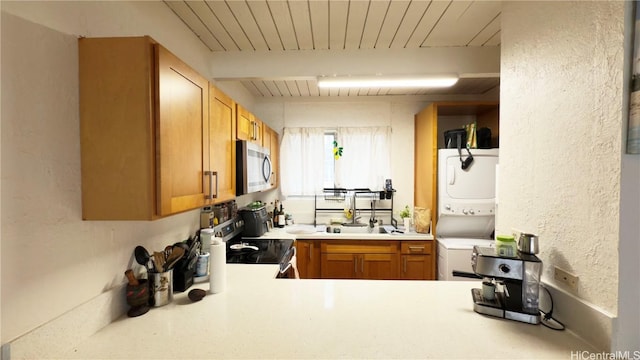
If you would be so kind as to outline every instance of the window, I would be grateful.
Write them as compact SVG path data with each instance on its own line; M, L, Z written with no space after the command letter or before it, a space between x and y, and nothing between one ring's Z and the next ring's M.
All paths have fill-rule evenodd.
M385 179L390 177L391 127L362 127L360 128L341 128L333 129L311 128L284 128L281 150L281 190L284 196L309 195L318 194L324 187L367 188L374 190L383 188ZM333 155L334 141L343 149L343 155L336 160Z
M332 188L336 187L335 178L335 160L333 152L334 142L337 141L337 136L336 131L327 131L324 135L324 143L323 147L324 161L324 175L323 188Z

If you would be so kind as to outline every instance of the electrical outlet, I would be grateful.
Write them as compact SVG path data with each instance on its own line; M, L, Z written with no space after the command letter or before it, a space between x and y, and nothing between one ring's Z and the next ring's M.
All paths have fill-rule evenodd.
M10 351L10 343L6 343L2 345L0 349L0 359L3 360L10 360L11 356Z
M556 266L554 266L554 279L560 283L561 283L568 287L574 291L577 291L579 277L567 271Z

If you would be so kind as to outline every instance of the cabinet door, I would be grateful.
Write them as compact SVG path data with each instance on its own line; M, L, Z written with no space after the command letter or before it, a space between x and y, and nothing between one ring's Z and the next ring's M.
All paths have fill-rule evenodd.
M434 280L432 269L432 255L402 255L401 264L401 269L400 278L406 280Z
M272 165L272 169L270 181L270 187L273 188L277 187L278 182L277 181L279 161L279 152L278 133L274 131L274 130L263 124L263 128L262 132L263 136L263 147L264 147L270 150L270 156Z
M398 279L398 254L364 254L360 256L360 271L359 278L366 279L376 279L380 280L393 279Z
M236 173L235 169L236 149L235 143L236 129L236 108L235 103L229 96L211 85L210 92L209 141L209 168L212 173L208 180L212 181L212 190L210 193L213 197L213 203L228 201L235 197L235 186L236 182L235 177Z
M321 253L321 278L326 279L355 279L358 271L357 266L356 258L353 254L345 253Z
M261 146L264 146L263 141L263 122L254 116L253 117L253 141L257 144Z
M78 43L79 67L81 171L82 179L82 218L86 220L149 220L157 218L155 185L157 173L155 165L156 153L154 135L153 105L155 101L155 87L154 43L150 37L131 37L127 38L79 38Z
M254 128L253 124L254 122L253 118L253 114L239 104L236 104L236 136L237 140L243 140L252 141L253 139Z
M415 145L414 150L415 169L414 174L414 206L431 209L433 235L436 236L435 230L437 221L437 190L436 186L437 182L437 137L438 133L437 108L437 104L432 103L415 116L414 141Z
M302 279L313 279L320 278L320 247L318 241L310 240L296 240L297 262L299 272Z
M271 182L272 188L278 187L279 181L279 137L277 132L271 129L270 136L271 137L270 144L270 149L272 165L272 171Z
M157 105L157 137L158 195L157 199L158 213L163 216L200 207L205 205L205 187L204 172L208 167L208 152L203 148L208 142L208 117L209 85L207 80L201 76L159 44L156 48L156 59L158 67L158 77L157 82L159 103Z

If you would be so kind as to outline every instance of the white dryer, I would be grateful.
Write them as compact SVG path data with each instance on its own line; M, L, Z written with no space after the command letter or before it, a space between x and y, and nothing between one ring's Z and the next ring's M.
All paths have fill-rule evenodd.
M493 246L492 236L494 231L495 220L496 168L498 161L498 149L471 149L472 162L463 168L463 164L469 156L465 149L460 154L457 149L440 149L438 153L438 221L436 227L438 250L438 280L472 280L469 278L452 276L453 271L472 273L471 264L471 254L474 245L485 246Z

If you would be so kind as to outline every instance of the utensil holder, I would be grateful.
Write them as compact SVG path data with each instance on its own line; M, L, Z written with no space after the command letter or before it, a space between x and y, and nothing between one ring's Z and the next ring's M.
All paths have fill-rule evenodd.
M173 269L163 272L152 272L148 273L150 290L150 305L156 307L163 306L173 301Z

